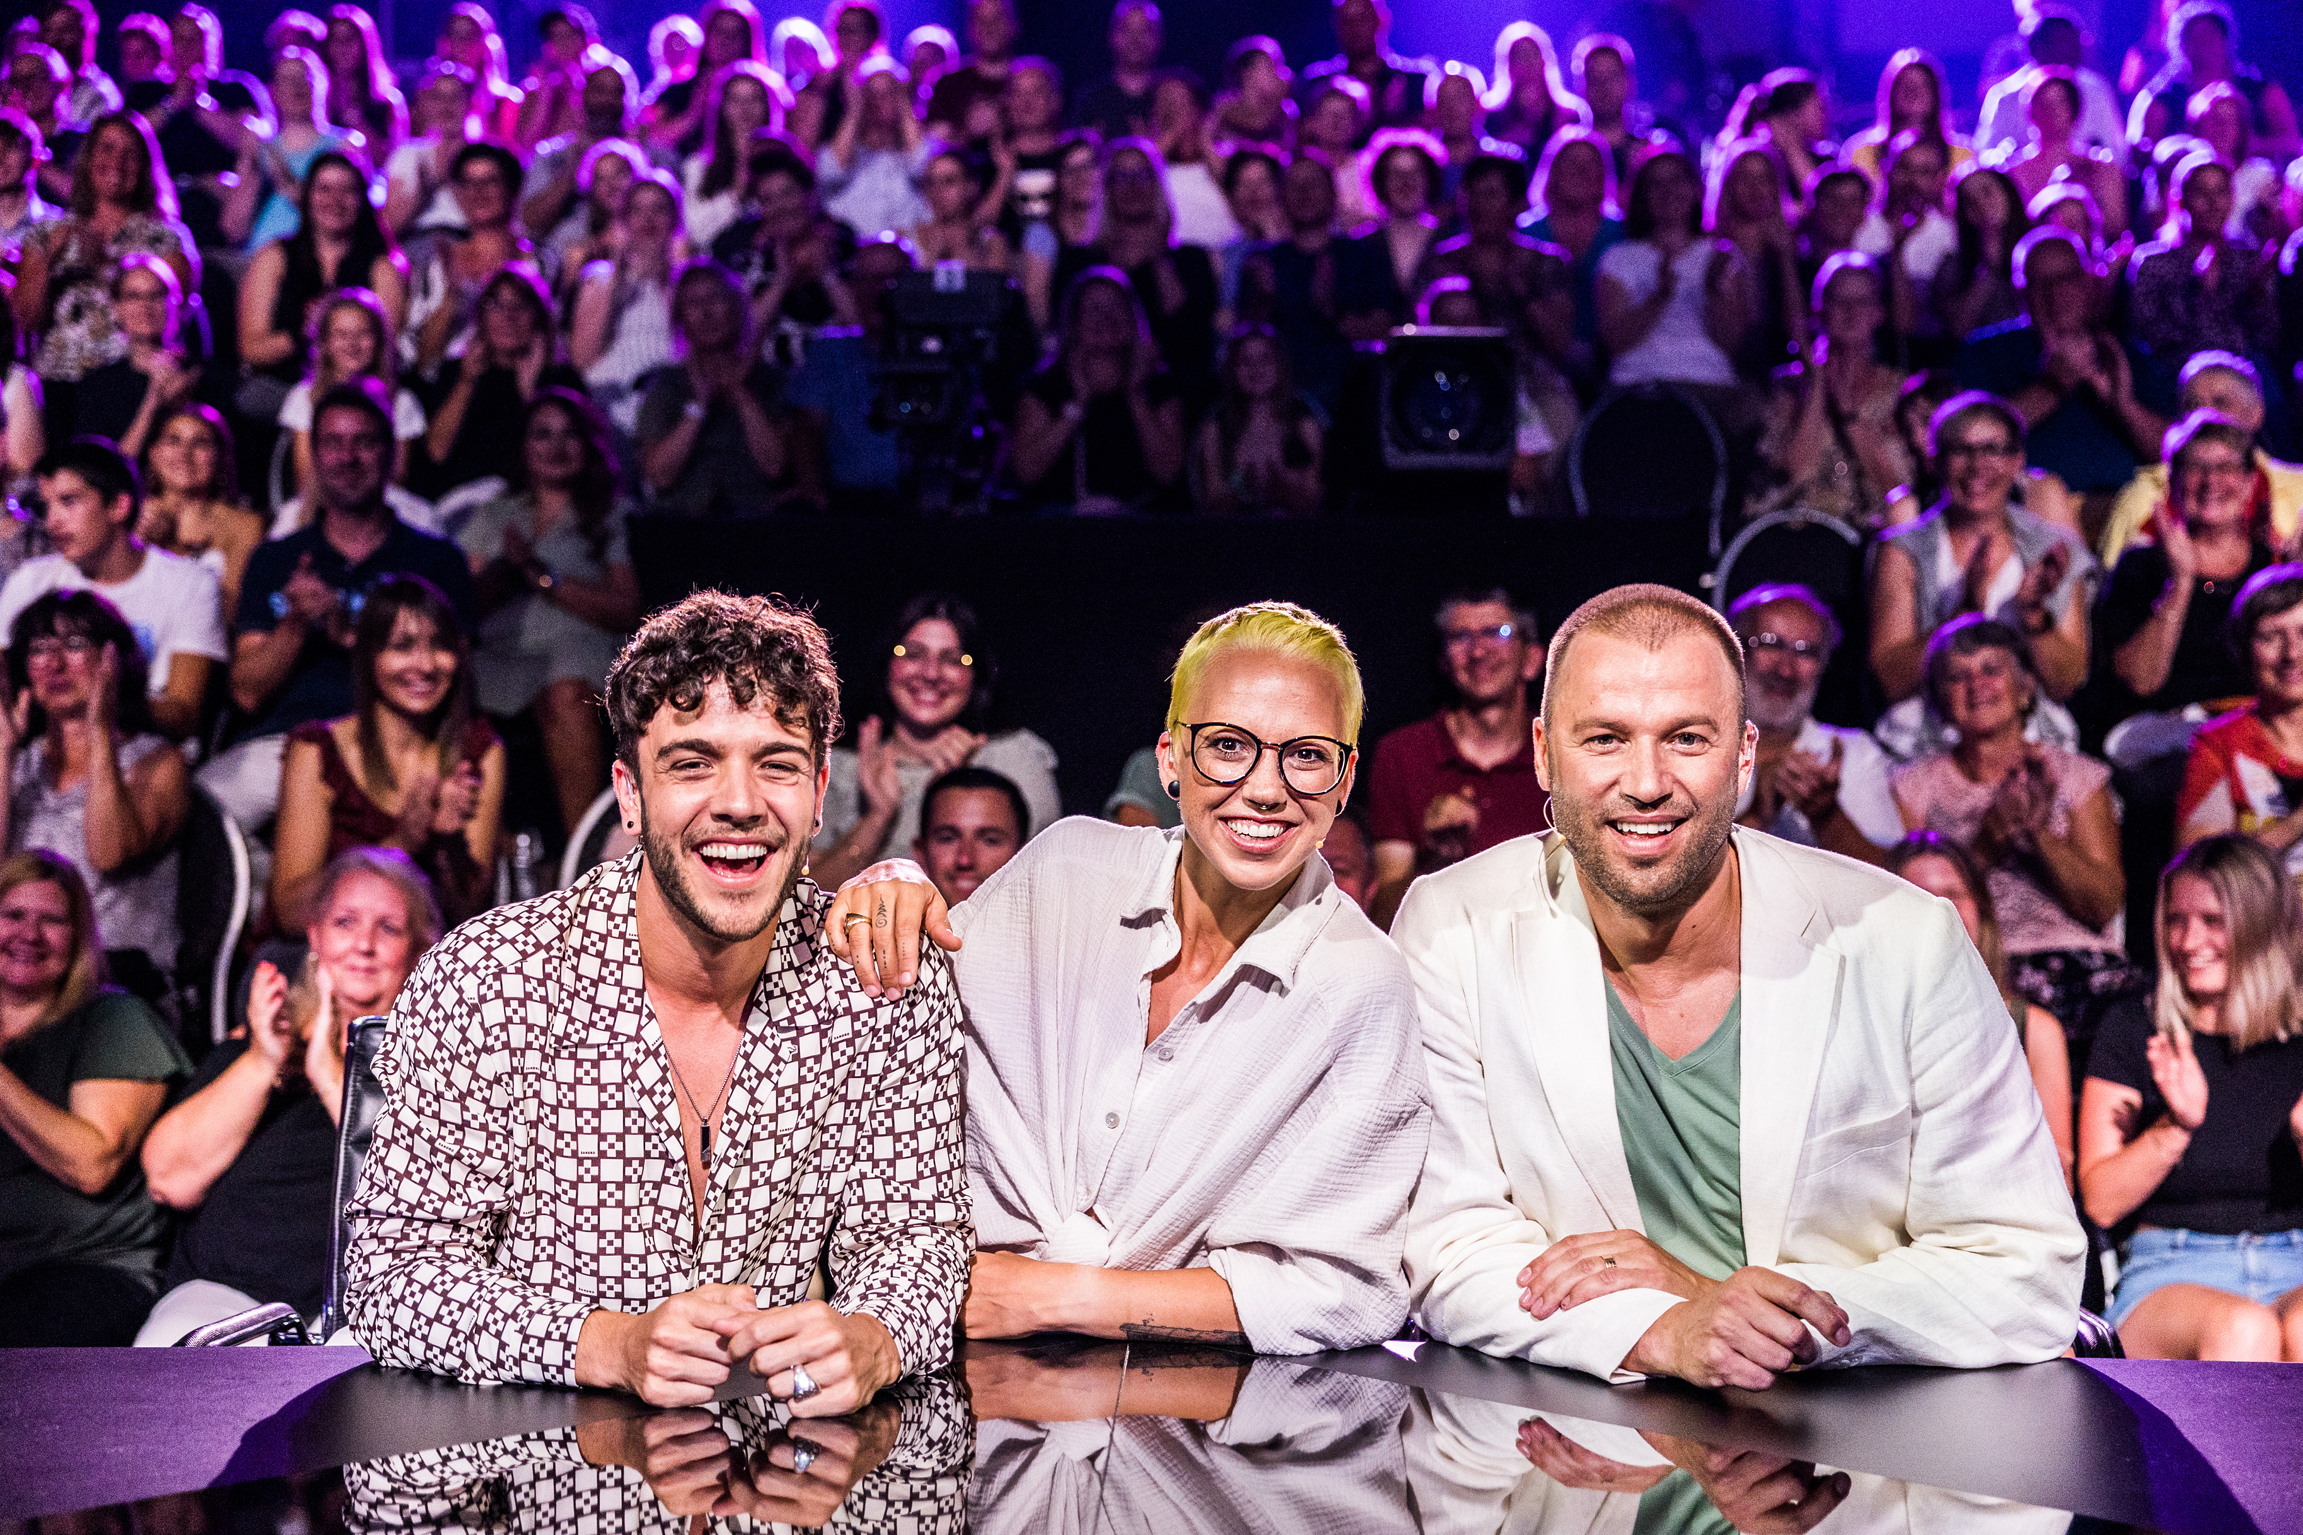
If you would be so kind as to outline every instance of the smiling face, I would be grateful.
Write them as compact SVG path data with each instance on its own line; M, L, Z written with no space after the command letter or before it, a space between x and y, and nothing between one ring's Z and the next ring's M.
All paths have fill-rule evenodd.
M1938 700L1945 716L1959 732L1963 741L1984 739L2021 731L2033 700L2033 684L2019 659L2004 648L1989 644L1968 653L1947 657L1942 668Z
M310 196L311 217L319 232L333 238L343 238L354 229L366 196L366 190L358 174L344 163L331 161L321 166L313 173Z
M1539 777L1552 796L1551 814L1588 886L1628 914L1661 915L1685 908L1708 887L1724 858L1740 788L1751 765L1756 734L1739 723L1737 680L1717 639L1691 627L1670 635L1652 651L1636 638L1586 630L1568 646L1550 689L1549 718L1538 726Z
M949 905L957 906L1012 858L1023 840L1011 800L1004 791L986 788L944 789L923 811L921 832L913 851Z
M1784 600L1765 604L1740 616L1736 624L1746 646L1747 710L1763 732L1796 731L1810 715L1827 659L1829 632L1821 618L1804 601Z
M2170 474L2172 499L2188 527L2197 533L2220 532L2244 527L2250 516L2254 471L2247 454L2231 444L2201 436L2180 452Z
M212 428L197 416L179 414L170 418L149 450L157 489L178 494L204 495L213 483L217 461L218 445Z
M957 627L945 619L927 618L907 630L889 661L887 680L888 693L901 723L909 732L925 738L956 721L972 699L976 683L975 658L964 649Z
M816 823L824 777L806 725L777 719L768 697L756 692L749 707L736 707L724 682L714 680L692 712L662 705L634 745L637 771L619 758L614 767L615 788L626 820L638 823L648 879L689 935L717 946L753 940L770 927L798 874Z
M61 886L43 878L20 884L0 898L0 986L22 996L52 995L62 984L74 958L75 937L69 897Z
M2204 878L2186 871L2171 879L2160 913L2167 959L2174 967L2188 999L2196 1004L2220 999L2229 987L2229 938L2223 905L2213 885Z
M315 913L305 935L316 964L328 973L336 1006L354 1016L385 1012L397 995L415 961L415 919L399 886L376 874L359 869L340 878L325 907Z
M321 411L313 426L313 452L317 487L322 505L350 510L367 508L381 499L393 447L387 426L364 409L341 406Z
M167 283L149 267L137 266L125 271L116 282L113 295L115 312L121 329L132 342L161 346L173 334L177 317L174 293Z
M1187 723L1234 727L1200 730L1196 755L1192 731L1163 732L1157 748L1163 780L1180 784L1180 808L1191 855L1238 892L1282 891L1292 882L1347 802L1356 768L1355 756L1332 788L1318 781L1334 770L1310 759L1318 752L1336 753L1337 747L1304 741L1287 775L1275 750L1262 750L1245 778L1226 787L1199 765L1254 749L1248 734L1272 747L1310 737L1344 737L1344 694L1335 675L1312 661L1275 652L1235 648L1212 657L1187 704ZM1315 794L1295 787L1296 782L1326 790Z
M393 711L414 720L426 719L448 699L460 665L455 647L427 614L405 607L395 615L393 630L374 661L374 680L378 697Z
M1951 501L1961 509L1987 516L2003 514L2022 469L2023 453L2005 422L1989 411L1968 411L1945 423L1935 443L1935 460Z
M1499 602L1455 603L1441 616L1440 633L1442 652L1449 679L1462 706L1474 710L1510 700L1515 691L1520 693L1540 675L1544 655L1532 633L1525 632L1511 608Z
M2249 643L2249 657L2258 698L2267 707L2282 710L2303 706L2303 605L2258 621Z
M466 160L454 179L456 201L473 229L493 229L508 224L511 214L509 187L503 168L487 156L475 154Z
M322 354L332 376L338 380L367 374L377 363L377 336L373 318L360 304L340 303L330 308L323 323L320 341Z
M2242 376L2225 367L2205 367L2183 386L2181 405L2185 413L2201 408L2211 409L2229 417L2250 434L2260 431L2265 419L2265 406L2259 391Z
M144 153L138 135L124 124L115 122L101 129L83 151L90 158L91 184L99 200L106 203L124 203L135 194Z

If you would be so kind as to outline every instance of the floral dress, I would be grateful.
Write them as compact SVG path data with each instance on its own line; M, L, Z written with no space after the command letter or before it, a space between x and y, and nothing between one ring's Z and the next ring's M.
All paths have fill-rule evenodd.
M190 235L179 222L159 215L130 215L107 243L99 243L90 227L76 217L39 225L26 237L26 246L46 255L51 309L34 358L34 371L46 380L77 381L93 369L126 357L129 345L112 308L111 286L123 259L132 254L148 254L165 259L191 250Z

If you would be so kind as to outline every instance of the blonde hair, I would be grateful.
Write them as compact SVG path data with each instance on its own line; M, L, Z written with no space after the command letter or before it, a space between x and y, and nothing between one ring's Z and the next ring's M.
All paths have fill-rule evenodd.
M1180 733L1186 720L1187 704L1210 665L1219 655L1236 650L1268 652L1307 661L1328 673L1338 685L1343 704L1342 739L1355 746L1364 708L1364 688L1356 661L1340 629L1306 608L1287 602L1259 602L1235 608L1204 623L1184 645L1173 671L1167 729Z
M0 901L25 884L54 883L65 894L73 932L73 953L59 988L37 1025L43 1028L71 1014L94 997L107 978L90 892L78 870L60 855L44 848L31 848L12 855L0 862Z
M2303 1010L2303 989L2289 945L2293 934L2303 930L2303 897L2274 854L2249 835L2227 834L2202 839L2170 861L2160 877L2155 938L2160 971L2152 1014L2158 1032L2172 1039L2187 1036L2196 1012L2168 952L2166 913L2174 879L2187 875L2205 881L2221 904L2227 945L2227 983L2218 1009L2222 1032L2237 1053L2271 1041L2285 1041L2297 1032L2297 1014Z

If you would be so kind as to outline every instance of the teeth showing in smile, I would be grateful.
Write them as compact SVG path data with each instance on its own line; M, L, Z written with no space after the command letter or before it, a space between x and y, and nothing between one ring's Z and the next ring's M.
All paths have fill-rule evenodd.
M753 865L765 859L767 849L755 844L716 842L705 845L699 849L699 856L711 862L728 864Z
M1611 823L1618 832L1631 837L1646 839L1656 839L1668 834L1674 827L1670 824L1617 822Z
M1275 840L1285 832L1286 828L1283 824L1234 821L1229 824L1236 833L1251 840Z

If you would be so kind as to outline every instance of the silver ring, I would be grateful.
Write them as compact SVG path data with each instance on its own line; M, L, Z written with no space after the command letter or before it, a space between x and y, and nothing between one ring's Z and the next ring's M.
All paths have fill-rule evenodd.
M1617 1267L1617 1260L1611 1256L1603 1256L1602 1261L1603 1266L1610 1267Z
M796 1364L790 1368L793 1379L793 1387L790 1399L796 1402L806 1400L818 1394L821 1389L803 1365Z
M806 1440L796 1438L791 1441L793 1448L793 1471L797 1474L805 1474L813 1462L821 1452L818 1446Z

